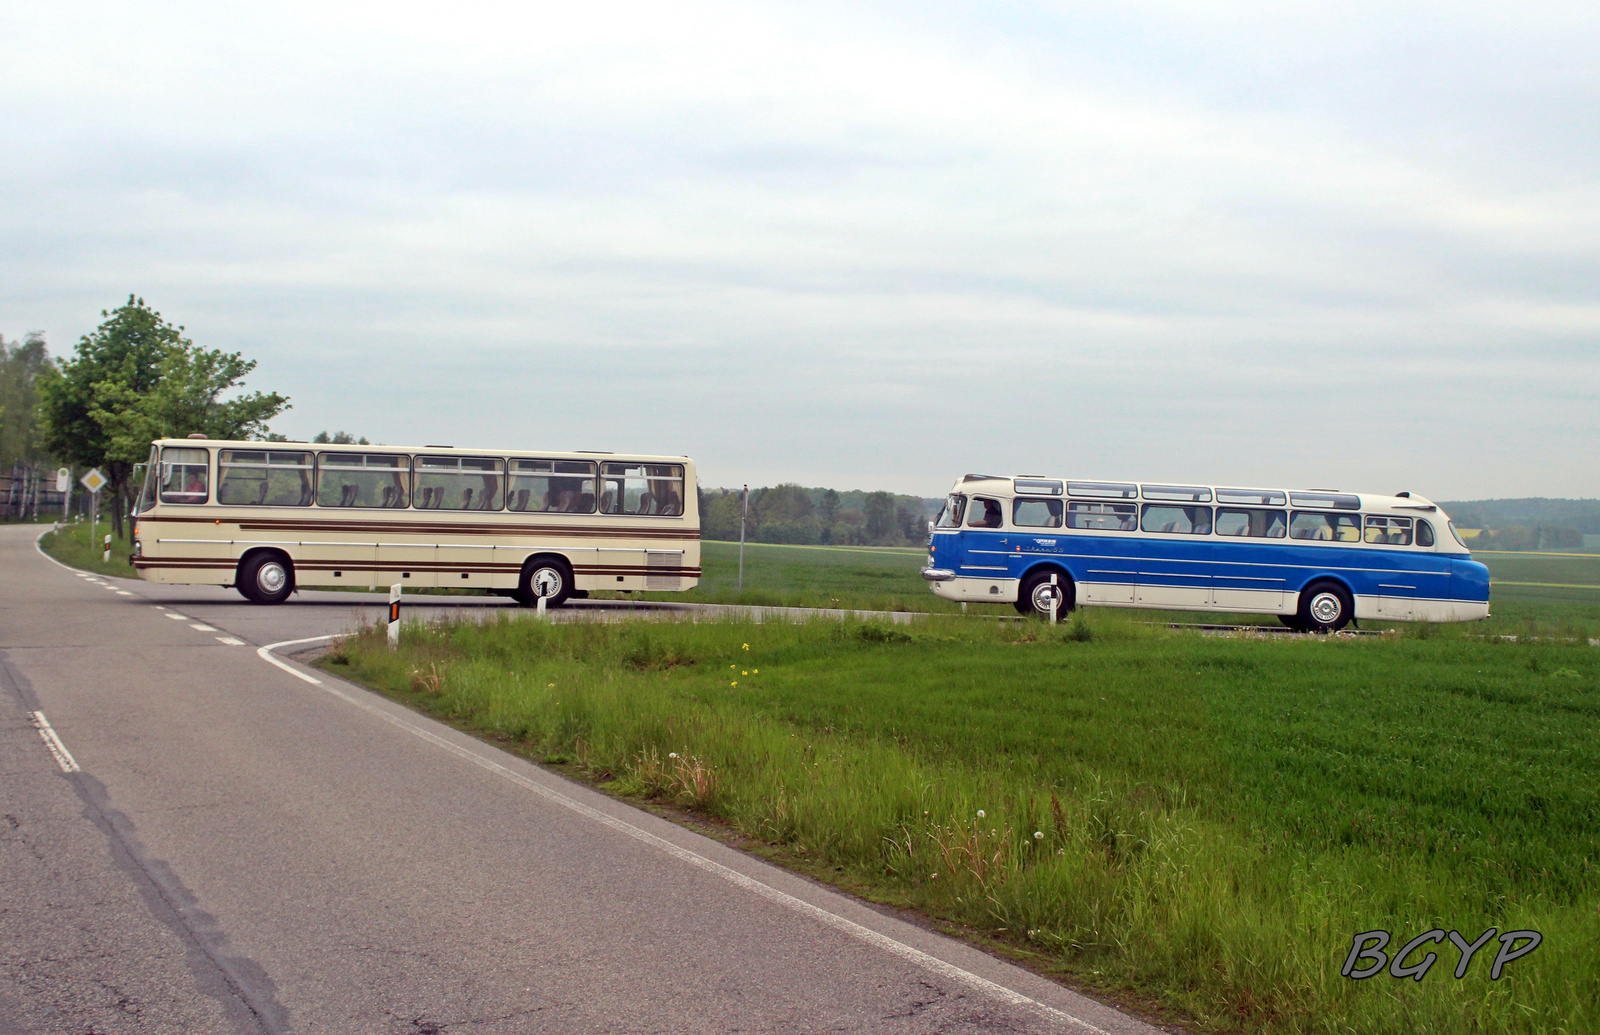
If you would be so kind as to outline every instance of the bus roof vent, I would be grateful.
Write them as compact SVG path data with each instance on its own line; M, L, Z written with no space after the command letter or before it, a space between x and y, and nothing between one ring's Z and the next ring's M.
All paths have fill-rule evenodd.
M190 433L186 437L187 439L196 440L194 439L204 440L209 437L206 433Z
M424 448L436 449L446 449L455 448L453 445L443 444L426 444Z
M977 481L1000 480L998 476L994 476L982 474L977 474L969 473L962 478L963 483Z
M1411 494L1409 491L1400 491L1395 494L1396 498L1410 498Z

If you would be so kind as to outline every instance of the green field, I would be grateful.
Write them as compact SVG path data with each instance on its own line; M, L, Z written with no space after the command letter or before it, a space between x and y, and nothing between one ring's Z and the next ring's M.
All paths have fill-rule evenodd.
M511 615L499 624L408 628L399 655L389 655L375 630L346 642L325 663L401 700L624 794L671 803L721 818L781 860L886 901L913 906L1092 988L1133 995L1206 1029L1284 1032L1580 1032L1600 1030L1600 652L1584 643L1483 638L1479 626L1413 627L1408 634L1369 639L1201 637L1136 622L1137 614L1096 611L1059 627L935 617L909 627L859 623L551 625ZM1491 983L1486 958L1458 983L1449 942L1425 981L1348 980L1339 973L1355 933L1384 928L1403 940L1436 926L1474 939L1488 927L1539 930L1545 943Z

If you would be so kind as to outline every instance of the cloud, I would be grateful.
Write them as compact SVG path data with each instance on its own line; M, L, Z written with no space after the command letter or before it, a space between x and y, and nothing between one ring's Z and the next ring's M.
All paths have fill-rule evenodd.
M0 111L22 144L0 168L0 322L47 329L59 351L133 289L206 342L260 358L256 382L296 398L283 428L302 434L337 425L388 440L692 451L710 483L791 480L936 493L963 469L1020 470L1386 487L1399 480L1435 497L1600 494L1595 466L1600 249L1598 84L1586 68L1600 29L1588 8L1188 5L383 5L271 7L66 5L0 14Z

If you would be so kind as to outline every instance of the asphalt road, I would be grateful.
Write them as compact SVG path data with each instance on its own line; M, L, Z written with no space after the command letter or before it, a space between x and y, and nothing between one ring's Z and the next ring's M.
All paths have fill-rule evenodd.
M385 608L379 596L308 592L281 608L257 608L230 591L87 577L60 567L34 550L38 527L0 526L0 1033L119 1033L960 1032L1155 1032L1048 981L565 780L322 673L264 660L257 647L336 632ZM457 612L503 606L497 598L454 597L430 605Z

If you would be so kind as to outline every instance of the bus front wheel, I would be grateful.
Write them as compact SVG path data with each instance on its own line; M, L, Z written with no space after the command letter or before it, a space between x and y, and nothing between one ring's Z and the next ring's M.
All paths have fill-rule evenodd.
M241 564L235 585L244 597L257 604L278 604L284 602L294 590L292 563L280 555L269 553L259 553L251 556Z
M521 605L530 607L535 606L539 597L545 597L547 607L556 607L564 603L573 594L573 577L569 566L559 558L547 557L532 558L524 565L516 598Z
M1015 607L1024 616L1049 616L1052 596L1058 594L1057 615L1062 617L1074 607L1075 598L1072 580L1067 576L1058 572L1045 571L1033 574L1023 580ZM1056 578L1056 585L1051 585L1052 573Z
M1313 584L1302 591L1297 616L1299 627L1308 632L1334 632L1346 627L1354 616L1353 601L1348 591L1340 584L1329 580Z

